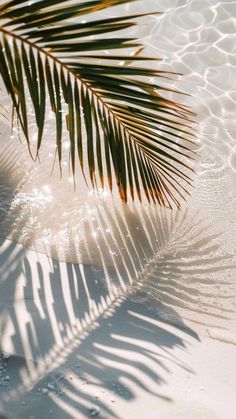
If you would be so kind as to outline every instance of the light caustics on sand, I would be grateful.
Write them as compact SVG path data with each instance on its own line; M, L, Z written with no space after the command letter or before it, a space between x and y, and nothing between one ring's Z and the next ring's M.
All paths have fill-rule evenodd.
M46 140L40 155L40 162L33 162L29 156L26 145L19 142L18 138L12 138L9 144L5 142L8 132L6 127L2 127L2 135L0 143L1 154L0 158L1 170L0 177L1 191L1 200L0 211L1 217L0 230L4 236L17 241L26 246L48 254L58 260L88 264L100 267L122 266L128 256L130 263L140 269L159 251L159 245L156 232L162 217L166 217L165 210L146 204L135 203L123 204L115 190L112 196L108 188L104 190L92 191L86 184L81 173L76 179L76 187L73 179L69 173L69 142L64 140L64 158L62 164L64 171L62 178L56 164L52 173L52 165L55 149L53 134L50 132L51 143ZM136 246L140 242L140 254L136 255L132 254L132 248ZM168 212L169 220L172 213Z
M149 217L153 220L162 213L158 208L154 209L144 205L123 206L116 195L112 198L109 192L101 192L98 196L90 192L80 174L75 189L69 168L69 144L64 137L63 176L61 180L57 164L51 176L51 171L55 152L54 137L54 122L50 123L49 111L48 127L41 153L41 162L32 163L25 145L19 143L16 128L11 139L6 120L1 124L0 151L1 219L0 230L2 234L27 246L52 255L60 260L79 262L101 266L101 256L108 266L119 263L124 247L119 243L127 241L128 222L133 232L133 240L138 241L145 216ZM188 206L190 214L199 209L205 217L217 218L213 228L220 232L223 231L227 242L231 229L228 220L234 221L233 209L236 198L234 185L236 174L235 131L233 117L236 108L235 101L235 55L233 12L233 2L220 3L213 0L203 1L191 1L182 2L176 1L173 9L169 9L168 13L158 18L152 17L153 25L143 25L143 40L147 50L155 55L167 57L162 64L162 68L181 72L185 75L182 81L178 81L176 85L194 96L186 98L187 104L194 107L198 115L200 144L200 157L196 165L197 176ZM144 236L149 240L151 249L146 258L152 257L159 250L155 243L155 234L150 237L150 233L145 229ZM173 3L160 1L158 5L161 11L173 7ZM35 128L32 124L31 136L32 142L36 141ZM151 0L148 4L150 10L156 9L156 3ZM166 210L165 216L170 219L170 214ZM227 201L231 202L230 206L224 207ZM236 245L233 238L232 249ZM141 1L137 6L142 9ZM124 228L117 228L118 224Z

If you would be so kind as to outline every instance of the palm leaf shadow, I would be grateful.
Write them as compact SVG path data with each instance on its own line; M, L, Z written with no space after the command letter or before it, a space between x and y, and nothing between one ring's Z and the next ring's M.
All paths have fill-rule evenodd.
M33 408L37 419L38 403L42 403L41 389L51 383L56 387L43 401L43 406L49 412L52 408L56 417L76 417L76 412L83 417L90 416L89 409L94 403L100 407L103 417L118 417L112 397L118 400L132 400L136 397L134 385L156 397L171 401L163 389L171 371L171 364L195 373L181 359L173 356L172 349L180 346L184 352L190 342L200 338L192 328L186 325L184 318L180 313L184 309L197 314L196 321L202 320L208 326L215 318L230 317L231 311L224 306L228 297L221 293L220 300L223 305L219 310L219 293L217 286L227 287L227 278L221 278L225 271L234 268L231 255L219 256L220 240L206 223L198 218L194 220L185 213L172 214L170 219L163 218L156 212L136 217L131 224L129 212L110 213L109 224L114 222L119 230L116 234L118 242L129 234L128 248L123 251L124 259L119 255L114 271L111 264L106 267L101 253L101 267L95 268L70 263L61 264L55 260L48 270L44 256L21 257L11 276L1 284L1 295L9 295L9 280L11 284L10 293L14 296L16 287L20 299L13 308L6 303L3 310L2 347L10 341L14 352L24 358L10 358L8 367L11 375L12 367L17 385L4 397L6 407L16 411L21 396L26 402L23 415L28 415ZM105 252L109 250L109 240L96 238ZM137 227L142 225L141 240L136 240ZM109 218L109 209L104 202L104 211ZM144 258L147 262L143 270L139 270ZM107 222L102 212L102 222ZM15 361L19 368L16 374ZM114 246L114 235L110 244ZM9 337L9 324L11 324L11 332ZM93 398L98 391L98 399ZM218 302L214 303L217 294Z

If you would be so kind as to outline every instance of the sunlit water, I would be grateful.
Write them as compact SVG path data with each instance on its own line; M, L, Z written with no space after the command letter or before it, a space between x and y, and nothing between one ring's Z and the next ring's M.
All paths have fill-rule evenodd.
M42 361L41 353L46 353L45 371L39 368L39 374L46 374L62 364L74 346L70 343L71 331L82 339L84 333L103 311L106 316L109 309L107 322L103 323L101 335L92 335L72 358L73 369L77 363L79 354L85 355L81 364L100 379L102 388L107 386L107 353L117 353L115 371L122 364L130 366L139 379L147 369L149 352L152 357L156 347L156 358L159 365L152 365L151 370L160 374L155 380L159 385L165 369L174 377L173 363L166 369L160 361L171 355L171 337L189 362L193 362L192 350L194 346L188 335L182 344L172 333L163 338L163 326L152 329L153 318L181 326L190 319L203 332L203 336L232 345L236 344L233 324L235 316L236 190L236 130L235 126L236 104L236 1L198 0L143 0L130 7L136 13L156 9L169 11L160 17L149 17L139 29L148 53L164 57L162 68L181 72L185 76L175 84L192 95L185 100L197 113L200 156L195 163L196 174L191 196L180 212L137 204L123 205L117 197L106 191L94 196L79 176L75 190L68 163L68 141L64 137L63 176L60 180L57 164L51 175L55 151L54 140L54 127L49 110L44 147L41 152L41 162L32 163L25 145L19 142L17 132L10 133L8 122L2 118L0 129L0 229L2 235L58 259L93 265L87 268L51 262L49 268L43 256L31 252L29 257L23 255L18 264L17 249L3 246L0 268L2 302L7 301L6 315L2 315L2 342L11 353L23 352L31 371L22 376L28 386L38 380L37 372L31 360L40 352L39 367ZM115 270L118 281L125 288L135 279L139 279L131 289L127 307L120 301L120 310L113 312L117 297L100 300L97 296L100 284L99 270L92 268L103 267L102 275L107 270ZM215 346L208 346L204 353L199 345L200 360L206 359L203 369L207 363L207 353L216 360L214 373L209 378L209 389L212 395L218 385L216 372L220 363L219 375L228 364L234 373L230 361L227 365L226 346L222 347L222 359L218 356L214 358ZM143 326L133 309L138 311L138 306L149 308L145 315L152 319ZM190 398L188 380L181 379L181 400ZM219 393L230 394L230 382L220 378ZM196 404L205 399L201 388L199 400L195 383L192 391ZM132 356L135 347L143 359L134 366ZM41 409L47 402L39 398L40 408L32 412L42 418ZM143 338L148 343L148 335L152 346L143 354ZM120 342L125 344L127 358L122 357ZM31 126L32 141L36 141L34 124ZM191 366L195 378L199 374L198 367ZM82 332L78 326L85 310ZM110 327L109 314L115 319L112 323L113 335ZM38 394L29 400L28 407L38 398ZM128 13L128 7L122 7L121 13ZM87 322L87 311L91 316L91 323ZM104 328L109 336L108 340L104 339ZM9 109L9 101L5 98L5 105ZM161 341L157 346L153 336ZM135 406L131 399L126 405ZM17 413L21 402L17 400ZM130 318L124 314L128 309ZM152 381L150 391L155 388Z
M222 252L227 251L234 252L236 245L236 224L235 215L236 193L236 131L235 127L236 95L236 83L235 72L236 68L235 19L236 13L234 1L199 0L153 1L145 2L145 10L169 11L160 17L153 16L143 21L139 32L146 46L148 52L164 58L161 68L183 73L184 77L176 85L193 96L186 98L186 104L192 106L198 115L198 133L200 140L200 158L196 161L195 168L197 174L194 184L195 189L191 190L192 197L187 204L187 214L183 222L188 223L190 218L195 214L211 223L214 231L222 234L223 243ZM69 169L68 142L65 135L64 142L63 175L61 180L57 165L51 175L55 151L53 134L55 130L49 110L44 146L41 152L41 162L34 163L30 158L25 145L19 142L16 128L11 136L7 121L2 119L0 143L1 229L2 234L27 246L49 254L60 260L79 262L95 265L105 264L109 266L119 263L129 254L129 240L139 243L142 229L142 237L151 243L142 260L143 265L160 251L160 244L156 238L155 232L164 216L168 221L167 241L173 231L173 214L143 205L122 205L116 195L112 196L106 191L95 195L88 189L81 176L77 179L75 188ZM134 12L144 10L144 2L138 2ZM147 217L154 227L151 232L144 221ZM33 123L31 133L32 142L37 141ZM126 12L134 6L122 7L122 13ZM5 103L7 108L9 102L6 98Z

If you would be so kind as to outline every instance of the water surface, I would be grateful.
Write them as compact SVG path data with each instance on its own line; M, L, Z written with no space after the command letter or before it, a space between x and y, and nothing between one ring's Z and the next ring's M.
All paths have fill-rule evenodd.
M139 29L139 34L143 39L147 52L164 58L160 68L183 73L184 77L175 84L193 96L185 98L185 103L193 107L198 115L198 135L200 139L200 156L195 165L196 175L192 196L186 204L187 214L183 222L187 223L195 213L199 213L201 218L207 218L212 224L213 231L222 234L223 249L234 252L236 245L236 224L235 215L236 193L236 132L234 119L236 110L235 45L235 6L233 1L199 0L153 1L138 2L134 11L153 10L168 11L161 16L153 16L144 20ZM0 209L2 234L27 246L49 254L61 260L80 262L96 265L119 263L127 252L129 234L132 229L132 241L139 242L141 228L145 239L151 243L145 254L145 262L157 254L160 249L156 243L155 231L164 216L170 225L175 216L167 210L163 213L160 209L138 204L126 206L121 204L115 192L113 198L107 191L94 195L87 187L81 175L76 179L76 189L69 168L69 144L65 134L64 142L63 175L61 180L57 164L51 173L55 153L54 136L54 126L49 110L44 146L41 151L40 162L34 162L30 159L25 144L21 144L18 138L17 129L11 134L6 121L1 120L0 155L1 170L0 175L1 204ZM153 233L145 224L143 218L149 218L154 226ZM32 142L36 141L35 127L32 122L31 133ZM122 13L128 13L134 5L122 7ZM9 103L6 98L5 103L7 108Z

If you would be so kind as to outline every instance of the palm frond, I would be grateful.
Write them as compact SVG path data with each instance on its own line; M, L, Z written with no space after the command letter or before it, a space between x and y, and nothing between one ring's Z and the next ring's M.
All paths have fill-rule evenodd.
M171 207L172 202L179 206L179 197L184 197L187 192L186 185L191 184L189 159L194 158L194 152L190 150L193 137L191 127L193 114L188 108L168 98L168 93L177 91L157 82L158 78L169 77L171 73L159 70L156 66L157 59L129 53L141 47L140 42L133 37L123 36L127 29L135 25L144 14L103 18L99 12L104 9L120 4L132 2L136 0L104 0L82 1L74 3L69 0L40 0L31 4L24 0L11 0L0 5L0 73L7 91L11 97L14 108L30 149L30 138L28 116L28 95L33 105L38 132L37 156L43 139L48 99L56 121L56 141L59 164L62 159L62 148L63 128L65 123L69 134L71 167L75 175L77 155L83 173L86 161L90 173L85 173L94 188L99 184L103 187L107 179L111 191L115 180L122 200L127 201L129 195L134 199L136 195L141 200L144 193L148 201ZM152 62L152 67L146 68L142 63L148 61ZM67 109L65 121L62 112L64 105ZM82 139L86 135L86 148ZM84 20L84 15L88 15L89 19ZM150 78L154 78L155 82L150 82Z

